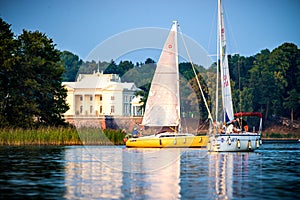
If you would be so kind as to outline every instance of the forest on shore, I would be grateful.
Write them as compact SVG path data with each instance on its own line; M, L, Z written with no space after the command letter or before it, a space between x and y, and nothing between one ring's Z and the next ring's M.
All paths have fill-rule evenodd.
M66 125L63 118L63 114L69 108L65 101L67 94L61 83L65 81L75 81L78 73L92 73L100 69L105 73L112 73L119 74L123 81L134 82L143 90L138 93L144 96L145 102L149 90L151 79L156 67L155 61L150 58L143 62L133 63L127 59L118 63L112 60L108 62L104 61L84 61L72 52L58 50L52 39L48 38L45 34L38 31L30 31L24 30L19 36L15 36L6 22L0 19L0 52L1 56L0 61L0 127L12 127L29 128L41 126L59 126ZM236 54L229 56L229 62L234 105L235 111L262 112L264 117L265 123L279 121L283 118L289 120L289 126L297 128L297 122L300 118L300 50L294 43L284 43L271 51L265 48L255 55L247 57ZM182 103L188 114L192 114L194 105L197 99L200 112L200 118L204 120L207 116L191 67L191 63L180 63L180 74L193 90L196 95L185 95ZM214 101L212 100L215 95L211 89L215 87L216 63L208 68L196 66L197 71L210 106L213 107Z
M248 112L262 112L266 122L271 121L277 121L283 118L288 118L291 123L295 123L300 117L300 50L294 43L285 43L271 51L267 49L262 50L255 55L247 57L236 54L234 55L229 55L229 62L234 105L234 109L237 113L241 111ZM77 56L69 52L63 51L62 55L65 67L64 81L75 81L77 73L92 73L100 69L106 73L115 73L121 75L122 81L129 82L135 82L142 90L141 94L146 97L150 87L150 83L155 70L156 65L155 61L149 58L143 63L139 63L133 64L130 60L122 61L118 64L113 61L108 62L84 61L80 60ZM213 98L215 96L216 62L208 68L200 66L196 66L203 89L211 107L214 103ZM196 93L202 115L201 118L206 119L207 115L190 63L180 63L179 66L180 73ZM183 96L183 103L187 107L192 105L195 100L195 96Z

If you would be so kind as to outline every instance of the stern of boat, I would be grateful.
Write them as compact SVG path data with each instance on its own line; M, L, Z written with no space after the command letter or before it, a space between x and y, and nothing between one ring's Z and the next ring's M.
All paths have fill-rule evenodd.
M250 152L259 149L259 148L262 143L261 138L261 134L255 133L243 133L241 134L220 134L212 135L209 137L208 150L212 152Z

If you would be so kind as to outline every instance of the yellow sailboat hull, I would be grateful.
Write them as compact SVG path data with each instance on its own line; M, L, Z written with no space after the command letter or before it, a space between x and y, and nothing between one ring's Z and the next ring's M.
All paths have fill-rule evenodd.
M205 135L201 136L190 136L170 137L165 137L161 138L157 137L153 137L149 136L137 138L132 138L128 139L126 143L126 147L139 148L203 148L207 146L209 139L209 137Z

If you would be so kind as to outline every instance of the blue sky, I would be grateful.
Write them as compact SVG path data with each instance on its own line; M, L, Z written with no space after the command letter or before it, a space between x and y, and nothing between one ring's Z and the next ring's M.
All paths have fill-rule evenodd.
M138 28L149 27L170 28L174 19L178 20L184 34L190 37L198 43L210 54L215 54L216 50L216 30L217 0L211 0L96 0L2 0L0 2L0 17L4 19L7 23L12 24L12 30L17 36L21 33L22 29L31 30L39 30L54 40L59 50L67 50L79 55L80 58L85 59L94 48L102 42L115 35L126 31ZM299 47L300 43L300 0L223 0L223 5L226 17L225 17L229 50L233 53L238 53L245 56L254 55L263 49L267 48L271 50L285 42L292 42Z

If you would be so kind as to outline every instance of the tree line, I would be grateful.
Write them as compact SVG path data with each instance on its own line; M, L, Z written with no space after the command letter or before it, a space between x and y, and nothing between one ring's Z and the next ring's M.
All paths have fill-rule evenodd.
M290 118L292 121L300 119L300 50L294 43L285 43L271 51L266 48L253 56L245 57L238 54L233 55L229 55L229 62L234 108L235 112L262 112L266 121L278 120L282 117ZM147 97L153 75L157 64L149 57L144 63L140 63L134 64L130 61L121 61L118 65L113 60L110 62L94 62L96 61L83 62L79 70L82 73L91 73L99 68L106 73L115 73L120 75L123 81L130 82L135 82L137 86L143 90L137 93L144 97L142 101L146 102ZM207 113L197 84L191 67L191 63L180 63L179 68L180 74L186 82L181 81L181 85L188 84L192 89L193 93L187 93L184 89L181 90L182 96L182 105L187 113L196 115L193 103L198 105L197 111L201 119L207 119ZM201 66L195 66L203 89L213 114L215 106L216 70L217 63L213 63L208 69Z
M61 86L62 81L75 81L78 73L93 73L99 70L105 73L116 73L122 77L122 81L133 82L142 90L137 93L143 96L143 101L146 102L151 82L156 66L155 61L149 58L143 63L133 63L129 61L121 61L117 64L113 59L109 62L103 61L84 61L70 51L59 51L53 41L44 34L38 31L29 31L25 30L18 36L14 36L8 24L0 18L0 123L0 127L17 127L30 128L43 125L49 126L60 126L66 124L63 119L63 115L69 108L66 102L67 91ZM282 117L287 117L293 120L300 118L300 51L296 45L291 43L285 43L271 51L266 49L253 56L247 57L236 55L229 56L229 62L234 105L235 111L259 111L263 113L266 120L272 120ZM190 63L180 63L181 86L183 86L181 103L186 116L193 116L198 115L203 120L207 118L207 113L194 76ZM207 69L196 65L197 73L209 105L213 108L214 104L216 81L216 62Z
M242 111L250 110L251 111L259 111L263 112L265 119L268 120L278 119L280 117L285 117L290 118L292 122L300 117L300 50L294 43L285 43L271 51L267 49L263 50L254 56L246 57L235 55L229 58L229 62L232 81L234 82L234 99L236 103L235 106Z

